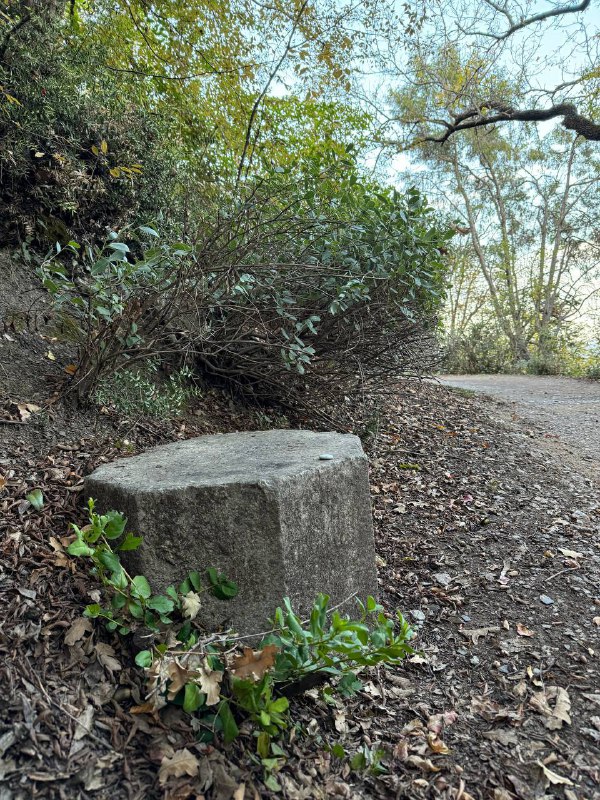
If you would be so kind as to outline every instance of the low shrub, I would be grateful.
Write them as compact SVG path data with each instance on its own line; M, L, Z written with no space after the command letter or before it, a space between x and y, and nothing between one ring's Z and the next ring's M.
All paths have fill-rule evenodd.
M123 369L100 378L94 398L99 405L112 408L123 415L130 416L141 415L162 418L170 418L181 413L190 399L200 395L200 390L193 382L193 374L189 367L184 365L165 379L161 379L157 360L150 360L138 369Z
M47 258L39 271L59 310L80 328L80 356L72 383L81 399L89 396L107 368L112 372L143 358L179 352L205 376L228 384L252 399L312 410L317 414L360 391L381 389L403 372L422 373L434 365L435 315L444 293L443 245L449 237L416 189L405 194L360 182L351 171L354 162L339 160L321 179L337 174L337 191L317 193L318 176L311 175L305 186L298 186L297 176L276 171L242 190L243 199L222 199L197 225L194 245L162 241L152 228L125 229L95 248L71 242Z

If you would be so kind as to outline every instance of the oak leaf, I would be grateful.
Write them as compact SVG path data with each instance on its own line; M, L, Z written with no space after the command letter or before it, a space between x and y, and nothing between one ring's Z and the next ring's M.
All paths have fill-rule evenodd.
M73 623L65 634L64 641L68 646L73 646L78 641L83 638L84 634L92 631L93 627L91 622L88 618L80 617Z
M164 785L170 777L179 777L186 775L193 777L197 775L199 770L199 762L196 756L186 748L175 753L172 757L163 757L159 771L159 781L161 785Z
M119 661L115 657L115 651L113 647L104 643L98 643L96 646L96 653L98 662L110 672L120 671L122 667Z
M545 727L551 730L557 730L562 728L563 723L571 724L571 720L569 712L571 707L570 697L564 688L555 686L547 686L544 691L536 692L530 700L530 705L545 717L544 722ZM553 708L550 701L554 701L554 706Z
M237 679L248 679L255 682L261 679L266 672L274 665L276 656L278 649L276 645L266 645L262 650L254 651L250 648L244 648L243 654L238 656L233 659L230 665L230 671Z

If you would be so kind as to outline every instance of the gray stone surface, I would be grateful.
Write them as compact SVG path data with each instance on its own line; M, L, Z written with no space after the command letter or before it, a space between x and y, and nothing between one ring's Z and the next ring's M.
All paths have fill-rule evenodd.
M97 500L100 511L118 509L128 516L128 529L145 537L141 548L127 557L127 568L148 578L156 592L182 580L189 571L215 567L239 584L240 594L234 601L221 602L205 594L199 619L212 630L231 626L243 634L261 631L285 595L290 597L296 609L305 614L319 591L328 593L337 604L356 592L361 599L377 591L373 532L369 493L367 460L357 436L294 430L275 430L198 437L153 449L141 455L103 465L86 479L86 493ZM334 458L321 459L325 453Z

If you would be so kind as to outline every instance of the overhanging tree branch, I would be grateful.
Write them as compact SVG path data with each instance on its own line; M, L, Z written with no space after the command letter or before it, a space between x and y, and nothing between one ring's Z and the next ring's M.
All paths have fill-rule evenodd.
M535 14L518 22L514 22L506 10L490 0L486 0L487 4L507 17L510 27L501 34L497 34L487 31L480 31L472 32L471 35L477 35L489 37L499 41L506 39L518 31L530 25L558 16L585 11L590 4L591 0L583 0L579 3L559 6L549 10Z
M546 109L517 109L498 103L482 103L480 108L470 109L454 117L453 122L442 122L446 129L445 133L439 137L431 136L425 137L420 141L427 142L445 143L453 134L462 131L510 121L533 122L545 121L559 117L563 118L562 125L569 130L573 130L579 135L590 141L600 141L600 124L578 113L576 107L569 103L560 103Z

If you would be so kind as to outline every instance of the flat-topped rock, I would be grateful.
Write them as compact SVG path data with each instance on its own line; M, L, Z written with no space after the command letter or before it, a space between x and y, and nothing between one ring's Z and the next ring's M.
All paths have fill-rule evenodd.
M329 593L336 604L355 594L363 600L378 589L366 459L358 436L295 430L275 430L199 437L155 448L143 454L102 466L86 479L86 493L95 498L101 511L116 509L128 515L128 529L145 537L141 549L127 555L127 568L147 577L156 592L181 581L191 569L203 573L212 566L240 585L238 598L224 603L203 593L203 607L198 618L210 629L232 627L241 633L261 632L284 596L289 596L295 608L304 615L319 592Z

